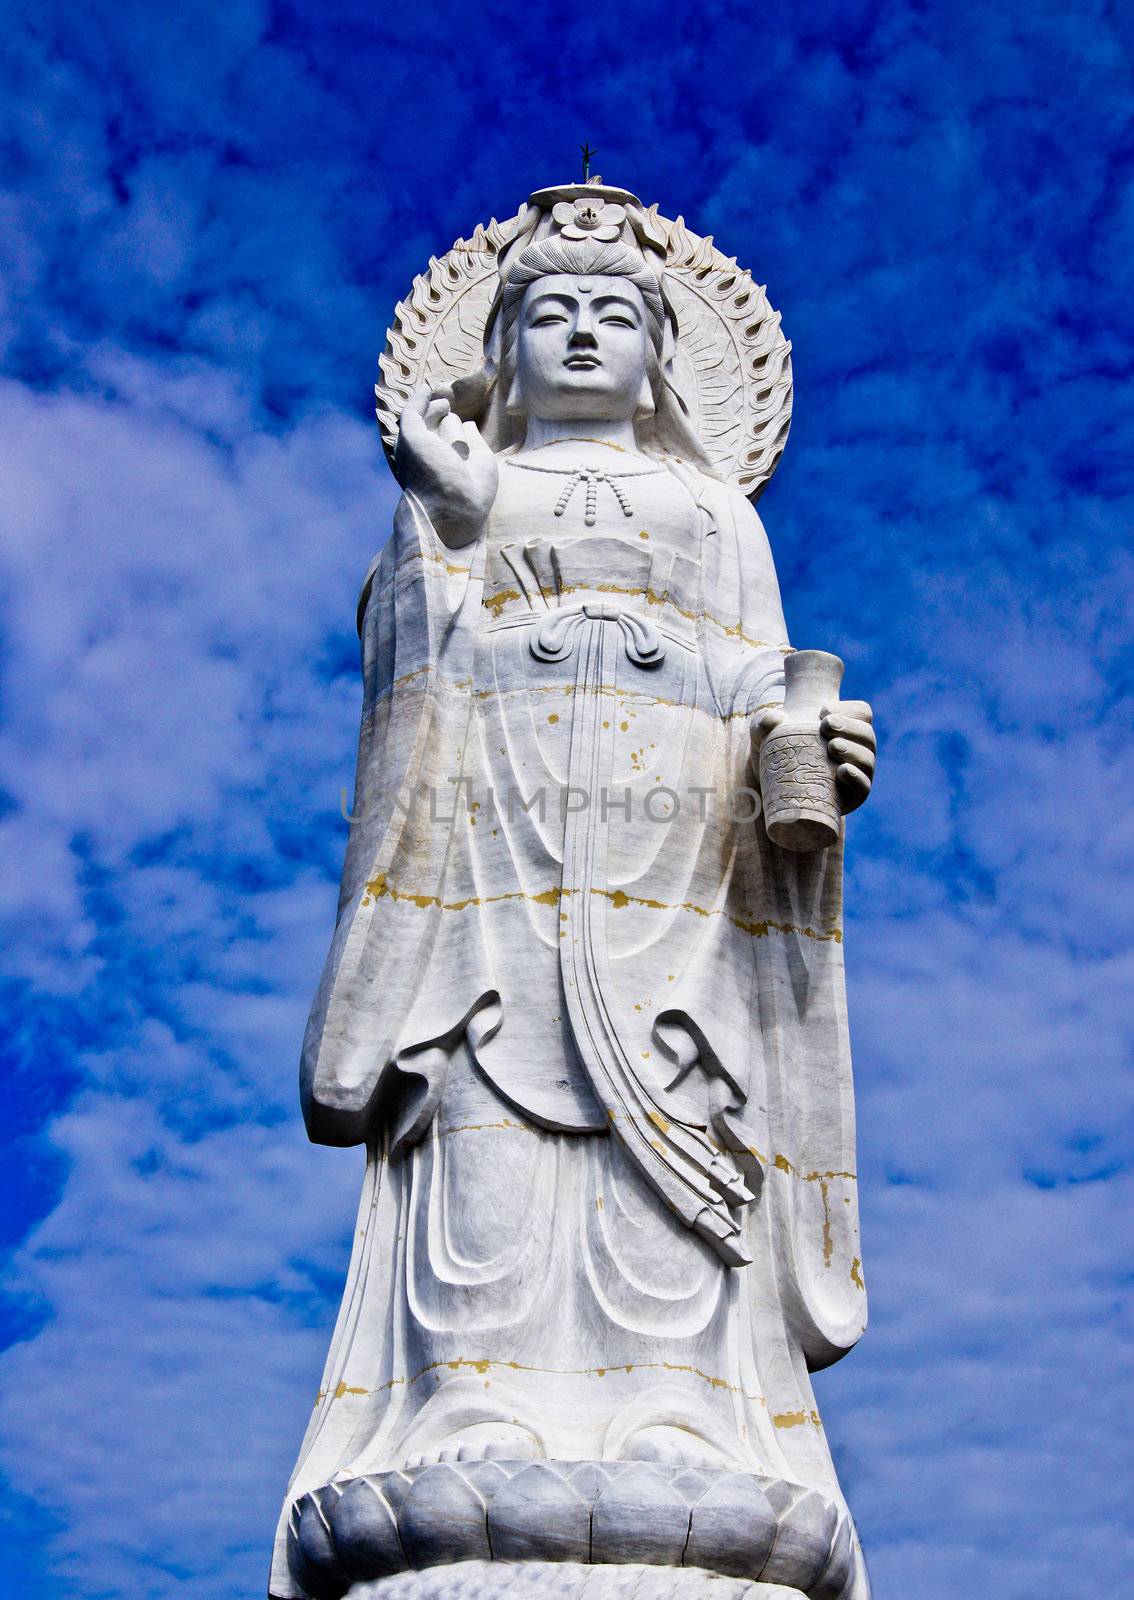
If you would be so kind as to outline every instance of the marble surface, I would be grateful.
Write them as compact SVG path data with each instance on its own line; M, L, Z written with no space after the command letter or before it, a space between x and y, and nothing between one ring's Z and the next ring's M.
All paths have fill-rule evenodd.
M337 1480L299 1499L289 1526L289 1569L311 1593L339 1593L354 1578L378 1579L408 1567L419 1570L462 1560L570 1562L603 1565L646 1563L660 1567L707 1569L719 1574L790 1584L821 1600L853 1593L859 1562L850 1516L835 1499L756 1474L631 1462L457 1462Z
M407 1572L379 1582L356 1585L349 1591L348 1600L615 1600L802 1600L800 1591L780 1585L728 1579L704 1570L669 1571L647 1566L596 1567L572 1563L553 1564L532 1562L506 1564L475 1561L421 1572Z
M787 347L762 290L710 245L600 182L539 191L505 228L492 224L431 268L397 312L378 413L403 492L391 538L367 576L359 606L364 701L356 787L337 926L305 1039L300 1087L310 1137L368 1150L354 1251L322 1387L280 1519L272 1594L341 1593L351 1580L463 1557L534 1556L613 1563L691 1560L740 1577L792 1583L816 1599L864 1600L869 1588L807 1375L850 1350L865 1324L842 955L842 820L870 791L875 752L869 705L838 699L837 657L791 651L768 541L752 503L782 450L791 395ZM514 1544L517 1484L531 1491L529 1545ZM807 804L765 826L773 773L778 794Z

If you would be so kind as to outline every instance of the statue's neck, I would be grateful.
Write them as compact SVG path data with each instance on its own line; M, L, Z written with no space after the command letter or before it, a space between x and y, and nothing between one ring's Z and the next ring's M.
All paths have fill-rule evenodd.
M585 442L603 444L626 452L639 453L632 420L586 419L568 419L560 421L529 417L523 451L530 451L563 441Z

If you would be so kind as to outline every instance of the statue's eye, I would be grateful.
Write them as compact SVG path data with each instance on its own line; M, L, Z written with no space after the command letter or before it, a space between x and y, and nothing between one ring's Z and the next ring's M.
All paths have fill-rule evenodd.
M555 311L546 311L535 317L529 325L536 327L565 323L568 319L564 313Z
M637 326L636 322L628 315L617 313L608 313L600 319L604 323L612 323L616 325L633 329Z

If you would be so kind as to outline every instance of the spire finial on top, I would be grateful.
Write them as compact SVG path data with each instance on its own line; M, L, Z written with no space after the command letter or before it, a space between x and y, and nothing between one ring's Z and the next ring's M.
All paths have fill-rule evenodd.
M590 148L589 143L585 141L580 147L582 157L583 169L583 183L589 182L590 178L590 166L591 162L598 152Z

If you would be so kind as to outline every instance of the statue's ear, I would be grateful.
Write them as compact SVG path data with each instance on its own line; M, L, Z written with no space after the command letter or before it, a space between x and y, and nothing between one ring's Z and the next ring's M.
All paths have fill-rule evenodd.
M644 420L654 415L656 411L655 402L648 372L643 374L636 410L634 414L634 421Z
M513 374L505 404L506 413L510 416L524 415L525 407L518 372Z
M502 325L503 319L499 313L499 305L498 301L491 306L484 336L484 367L494 379L499 371L502 349Z
M667 315L664 322L663 345L661 359L663 370L669 372L676 353L676 326L673 316Z

